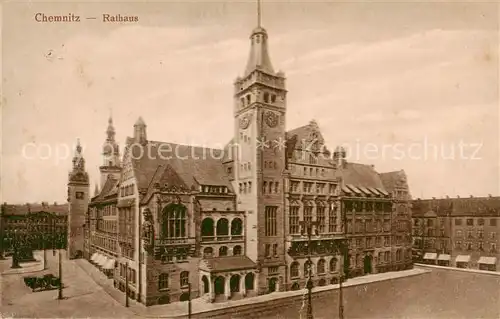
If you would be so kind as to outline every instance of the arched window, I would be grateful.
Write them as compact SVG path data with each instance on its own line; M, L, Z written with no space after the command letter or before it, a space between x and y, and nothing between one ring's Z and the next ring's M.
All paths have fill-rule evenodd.
M186 207L181 204L169 204L163 211L163 219L162 236L168 238L181 238L187 236L186 231Z
M201 225L201 236L204 237L209 237L214 236L214 223L213 219L209 218L204 218Z
M203 286L203 292L206 293L204 294L209 293L210 285L208 278L204 275L202 278Z
M229 235L229 223L227 219L225 218L220 218L217 223L216 230L217 236L225 236Z
M311 274L313 274L312 264L313 263L308 260L304 263L304 276L308 276L309 272L310 267L311 269Z
M231 225L231 235L241 235L242 233L242 221L240 218L236 218L232 220Z
M330 266L329 264L330 272L335 272L337 268L337 258L333 257L330 261Z
M233 255L236 256L241 255L242 251L242 247L238 245L236 246L234 246L233 249Z
M318 274L322 274L325 273L325 261L324 259L320 259L318 262L317 266L317 270Z
M181 287L188 286L189 280L189 272L187 271L182 271L180 274L180 283Z
M213 255L213 248L211 247L206 247L205 249L204 247L203 253L203 257L205 258L212 257Z
M164 273L163 273L161 274L160 274L158 282L158 289L160 290L169 288L168 287L168 274Z
M228 248L225 246L221 246L219 249L219 256L227 256L228 252Z
M254 288L254 274L252 273L248 273L245 277L245 284L246 290L253 290Z
M299 277L299 266L300 266L298 262L294 261L290 266L290 274L291 278Z

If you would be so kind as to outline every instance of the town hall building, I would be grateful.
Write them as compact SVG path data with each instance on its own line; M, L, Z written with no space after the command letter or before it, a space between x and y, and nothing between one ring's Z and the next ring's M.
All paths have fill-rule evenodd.
M303 289L309 276L309 266L314 287L336 284L344 277L412 268L411 253L409 191L404 171L378 173L372 166L348 162L346 151L339 146L332 152L325 147L323 137L316 121L290 131L286 131L287 95L285 74L274 69L269 55L267 31L259 24L250 35L251 51L245 71L234 83L234 136L224 149L211 149L165 142L149 138L145 121L140 117L134 125L133 136L128 138L122 156L115 140L115 129L110 118L103 148L100 184L89 201L88 210L82 205L69 212L86 220L77 247L83 247L83 256L109 275L116 287L141 303L151 305L182 301L198 297L210 302L242 298L281 291ZM86 178L76 186L80 195L90 197ZM83 170L81 164L73 170ZM79 189L86 185L86 192Z

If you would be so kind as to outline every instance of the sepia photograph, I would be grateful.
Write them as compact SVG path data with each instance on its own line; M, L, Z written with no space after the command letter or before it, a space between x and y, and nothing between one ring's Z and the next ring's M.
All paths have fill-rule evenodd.
M72 1L3 1L0 5L1 36L0 247L0 318L57 318L400 319L500 319L500 175L499 40L500 2L422 0L376 1L240 0Z

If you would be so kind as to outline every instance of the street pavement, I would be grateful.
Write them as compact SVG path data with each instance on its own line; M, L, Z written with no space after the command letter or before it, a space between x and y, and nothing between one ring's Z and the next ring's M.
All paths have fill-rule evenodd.
M486 318L500 318L500 295L498 291L500 284L500 276L487 275L446 269L432 269L428 273L368 284L364 283L379 277L395 276L399 273L388 273L351 279L351 284L358 281L359 285L344 288L345 318L400 318L411 319ZM186 303L176 303L160 306L146 307L131 301L131 308L125 308L123 293L113 288L111 281L85 260L69 261L63 258L63 280L65 287L63 291L64 300L57 300L58 290L54 290L34 293L24 284L23 277L31 274L12 274L2 276L2 304L0 310L0 317L47 318L90 317L95 318L127 318L162 317L173 316L186 313ZM240 314L234 313L218 316L218 318L234 318L293 319L306 318L304 311L300 312L302 302L294 305L273 309L267 309L264 313L256 311L249 314ZM315 319L338 318L338 295L336 291L325 298L314 298L313 311ZM229 302L221 304L208 304L196 298L193 302L193 312L199 312L203 306L208 310L213 310L236 303L249 303L250 299ZM58 276L57 253L54 257L50 250L47 255L48 259L48 270L36 273L37 277L48 272ZM0 261L0 271L10 268L10 260ZM277 298L276 293L256 298ZM287 292L282 295L295 294L298 292ZM416 269L407 273L419 271Z
M46 273L51 273L58 277L58 255L53 256L51 251L47 251L48 269L34 274L11 274L2 276L2 304L0 310L1 317L24 318L60 318L81 317L104 318L138 318L133 312L119 304L72 261L68 261L63 256L63 281L64 285L63 294L64 300L57 300L58 289L48 291L34 292L24 284L23 277L33 275L40 276ZM10 268L10 260L0 261L0 269Z

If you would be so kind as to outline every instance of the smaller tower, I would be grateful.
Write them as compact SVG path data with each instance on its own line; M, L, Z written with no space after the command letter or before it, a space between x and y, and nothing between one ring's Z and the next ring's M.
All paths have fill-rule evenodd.
M346 150L341 146L337 146L334 151L333 156L334 163L336 164L337 168L343 168L346 162Z
M115 140L115 129L113 123L111 115L108 121L108 126L106 132L107 137L103 145L102 156L103 154L103 164L100 168L100 188L102 189L107 179L110 175L116 179L118 179L121 171L120 159L119 146Z
M83 227L85 223L85 216L88 208L89 196L89 176L85 169L85 161L82 154L82 148L78 139L74 157L73 158L73 165L72 169L69 173L68 180L68 208L69 206L68 217L67 256L71 259L76 258L80 258L83 256L84 246L84 236Z
M134 143L143 144L145 144L147 141L146 127L147 127L142 117L139 117L135 124L134 125Z

